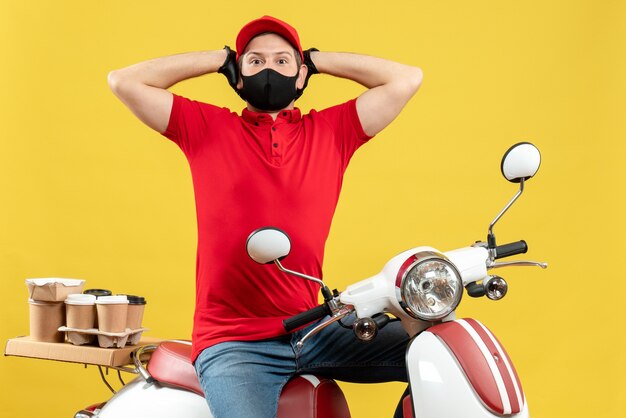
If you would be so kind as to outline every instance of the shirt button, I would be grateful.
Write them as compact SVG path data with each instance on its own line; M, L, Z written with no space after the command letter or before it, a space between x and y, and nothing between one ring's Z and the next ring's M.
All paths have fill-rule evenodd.
M276 131L276 127L272 127L272 131Z
M276 148L280 145L277 143L273 143L273 147Z
M255 126L259 126L259 123L257 122L255 122Z
M287 116L287 112L283 112L283 116Z

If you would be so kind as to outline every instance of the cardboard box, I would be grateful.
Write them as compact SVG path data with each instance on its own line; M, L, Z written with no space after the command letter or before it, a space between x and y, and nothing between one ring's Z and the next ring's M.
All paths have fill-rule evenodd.
M59 302L65 301L68 295L82 292L85 281L78 279L46 278L42 278L40 279L27 279L26 284L28 288L29 298L36 301Z
M158 344L164 340L162 339L147 337L143 337L137 345L120 348L102 348L94 346L76 346L70 343L50 343L33 341L29 336L15 338L8 340L6 346L4 356L14 356L43 359L86 364L116 367L132 364L130 353L142 345Z

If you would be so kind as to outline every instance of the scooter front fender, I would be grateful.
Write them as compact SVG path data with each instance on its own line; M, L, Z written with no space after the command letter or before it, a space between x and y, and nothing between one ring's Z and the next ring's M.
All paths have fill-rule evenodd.
M477 321L470 319L462 319L437 325L419 334L411 341L407 350L407 366L415 417L435 416L445 418L486 418L503 416L519 418L525 418L529 416L527 404L517 374L509 357L490 331Z
M213 418L206 401L203 397L189 391L162 385L157 382L148 385L142 377L137 377L114 395L104 406L97 415L98 418L168 418L176 417L195 418Z

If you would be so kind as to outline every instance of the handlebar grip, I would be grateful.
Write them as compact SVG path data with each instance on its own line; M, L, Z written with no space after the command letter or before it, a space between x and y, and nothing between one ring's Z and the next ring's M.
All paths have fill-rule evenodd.
M497 259L506 257L518 254L522 254L527 252L528 248L527 243L523 240L519 240L521 241L506 244L498 246L496 246L496 254L495 258Z
M316 320L324 317L330 313L330 311L326 304L323 304L316 307L287 319L283 320L283 326L286 331L290 332L300 327Z

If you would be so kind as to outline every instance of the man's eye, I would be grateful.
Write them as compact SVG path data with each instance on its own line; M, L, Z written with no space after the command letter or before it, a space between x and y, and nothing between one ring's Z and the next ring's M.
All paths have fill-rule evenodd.
M254 65L258 65L262 64L262 60L258 59L254 59L250 61L250 64Z
M289 62L285 59L279 59L278 62L279 64L283 64L283 65L288 63Z

